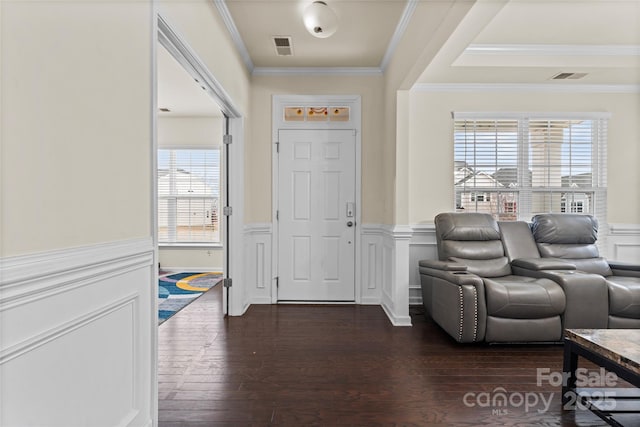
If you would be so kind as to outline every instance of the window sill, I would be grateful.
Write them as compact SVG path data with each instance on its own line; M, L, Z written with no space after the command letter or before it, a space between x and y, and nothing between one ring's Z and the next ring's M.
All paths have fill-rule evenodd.
M196 243L198 242L190 243L169 243L163 242L165 243L159 243L158 245L160 249L219 249L223 249L223 245L220 243Z

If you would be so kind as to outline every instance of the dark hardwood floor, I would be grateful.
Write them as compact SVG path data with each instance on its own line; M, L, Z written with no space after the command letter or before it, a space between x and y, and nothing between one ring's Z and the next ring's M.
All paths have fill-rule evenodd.
M381 308L376 306L253 305L243 317L223 318L221 310L221 289L218 285L159 327L159 418L161 427L188 426L456 426L597 426L606 425L588 411L568 412L561 409L559 385L537 384L537 368L561 373L563 348L559 345L458 345L417 308L412 309L413 327L392 327ZM501 393L508 397L507 406L492 403ZM542 402L550 400L548 407Z

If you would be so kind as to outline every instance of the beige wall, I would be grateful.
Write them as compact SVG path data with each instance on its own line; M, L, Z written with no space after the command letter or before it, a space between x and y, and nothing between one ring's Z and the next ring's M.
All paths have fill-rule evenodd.
M199 271L221 271L225 266L223 248L177 248L165 247L160 249L159 254L159 263L163 269L178 269L182 270L189 269L193 269Z
M209 148L222 146L222 142L224 119L220 117L159 117L158 122L158 148ZM219 269L224 266L223 247L181 247L161 246L159 252L159 262L163 268L177 268L181 269L190 268L201 270Z
M0 32L2 72L1 81L2 110L0 120L2 156L0 205L2 212L0 256L8 256L151 236L151 166L150 161L152 134L152 7L149 1L102 2L6 2L0 2L2 21Z
M410 89L436 55L444 42L449 38L476 1L426 1L418 2L411 20L390 61L385 70L384 77L384 125L383 134L386 141L383 154L381 197L384 202L384 207L382 223L389 224L407 224L409 215L408 206L408 172L405 155L408 144L408 131L401 127L406 125L408 119L405 115L409 107L406 91Z
M159 148L212 148L221 146L224 132L224 119L221 117L159 117L157 122L158 128L158 132L157 136Z
M640 158L640 94L577 94L563 93L559 94L526 92L522 93L457 93L411 92L411 113L410 140L408 157L409 183L409 224L432 223L436 213L453 210L453 152L451 111L517 111L608 112L612 114L609 124L608 141L608 222L622 224L640 224L640 171L637 165Z
M272 214L272 95L337 95L344 94L361 96L362 109L362 220L366 223L383 223L384 200L380 190L383 186L383 176L381 172L384 148L383 127L383 93L381 76L282 76L278 77L254 76L252 83L251 110L252 131L246 142L245 149L245 205L246 209L245 223L270 223Z

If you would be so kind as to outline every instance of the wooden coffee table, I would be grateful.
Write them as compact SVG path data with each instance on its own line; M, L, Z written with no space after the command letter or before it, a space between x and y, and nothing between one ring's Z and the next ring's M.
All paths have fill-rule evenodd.
M564 409L587 408L609 424L615 426L640 426L640 390L631 387L621 388L615 387L620 378L640 389L640 329L565 329L562 399ZM578 368L578 355L605 369L594 373Z

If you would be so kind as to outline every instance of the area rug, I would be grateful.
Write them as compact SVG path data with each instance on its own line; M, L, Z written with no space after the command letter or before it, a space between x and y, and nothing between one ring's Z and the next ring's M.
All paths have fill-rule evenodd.
M159 305L158 324L161 324L217 284L222 279L222 273L218 272L208 272L202 273L186 272L180 273L172 273L160 276L159 281Z

